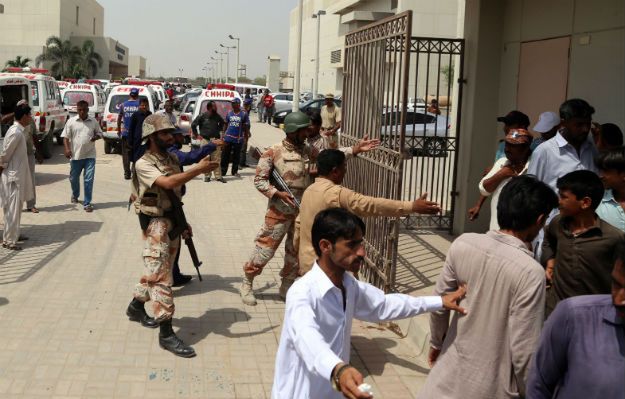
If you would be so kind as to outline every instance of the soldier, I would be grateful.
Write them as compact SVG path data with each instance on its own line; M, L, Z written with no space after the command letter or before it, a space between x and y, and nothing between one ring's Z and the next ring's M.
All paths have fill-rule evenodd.
M293 112L285 117L284 130L287 136L283 141L270 147L259 160L254 181L256 187L269 201L264 223L255 240L255 248L250 258L243 268L244 275L240 291L243 303L254 306L257 302L253 290L253 279L261 273L264 267L274 255L281 242L286 234L284 266L280 273L281 279L280 296L284 299L289 288L298 274L297 253L293 245L294 221L299 213L294 199L300 201L304 191L310 183L308 172L310 162L315 162L319 150L305 143L311 119L303 112ZM348 155L353 155L373 149L379 144L379 140L363 140L355 146L340 149ZM279 191L269 180L274 168L278 171L295 197L283 191Z
M162 348L182 357L195 357L195 351L176 336L172 328L172 319L174 308L172 289L172 265L180 244L180 236L170 237L169 233L176 227L172 216L172 201L169 196L173 194L180 199L183 185L195 177L219 166L216 162L210 162L208 158L203 159L193 168L182 173L177 157L166 150L174 143L172 132L176 129L166 115L150 115L144 120L142 136L144 144L147 142L145 154L136 162L133 177L133 188L134 206L139 218L145 243L143 254L144 266L144 273L134 291L134 297L127 310L127 315L131 320L140 322L144 327L153 328L160 326L159 343ZM143 305L149 300L153 301L154 318L148 316ZM183 238L193 235L190 225L182 233Z

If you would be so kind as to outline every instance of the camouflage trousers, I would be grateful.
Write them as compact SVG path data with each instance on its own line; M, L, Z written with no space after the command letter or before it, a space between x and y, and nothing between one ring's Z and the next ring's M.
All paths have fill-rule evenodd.
M294 281L297 276L298 270L298 260L297 253L293 244L295 221L297 214L291 215L286 215L271 207L267 211L263 225L256 237L255 242L255 248L249 260L244 266L244 272L249 275L256 276L261 274L262 270L272 258L286 235L284 265L280 273L280 277Z
M180 238L171 241L167 233L172 227L172 222L166 218L152 218L143 236L145 244L143 252L144 272L139 283L135 286L134 297L144 303L152 299L154 317L159 321L171 319L175 309L173 300L172 283L173 285L172 269L177 252L180 245Z

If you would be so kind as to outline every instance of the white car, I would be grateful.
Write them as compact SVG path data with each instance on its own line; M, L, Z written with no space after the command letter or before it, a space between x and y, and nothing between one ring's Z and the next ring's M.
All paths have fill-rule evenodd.
M274 99L274 105L275 109L274 113L292 109L293 97L292 93L271 93Z
M421 139L424 141L418 147L423 149L424 155L434 157L446 155L447 143L447 138L451 136L449 131L450 127L448 117L425 112L425 110L413 111L409 109L406 114L405 142L411 144ZM383 112L381 135L382 140L388 140L395 137L400 134L399 130L400 122L399 123L400 113L396 112ZM417 149L414 145L406 145L412 148L413 156Z
M106 99L104 92L99 85L95 85L83 83L69 85L63 92L63 103L68 110L70 117L77 116L77 103L82 100L87 102L89 105L89 116L95 118L100 125L101 123L105 107Z

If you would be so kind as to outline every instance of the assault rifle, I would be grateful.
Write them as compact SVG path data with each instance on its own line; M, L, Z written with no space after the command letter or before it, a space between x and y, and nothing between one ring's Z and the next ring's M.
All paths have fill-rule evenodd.
M298 210L300 207L300 203L294 195L282 177L274 167L271 176L273 180L276 187L279 191L286 192L292 199ZM259 148L255 147L252 153L254 159L259 160L262 154Z
M183 204L181 201L172 190L165 190L169 199L172 204L172 215L174 226L172 230L168 234L170 239L174 239L181 235L187 229L188 225L183 209ZM200 273L199 268L202 264L198 257L197 252L191 237L183 239L188 248L192 261L197 273L199 281L202 281L202 277Z

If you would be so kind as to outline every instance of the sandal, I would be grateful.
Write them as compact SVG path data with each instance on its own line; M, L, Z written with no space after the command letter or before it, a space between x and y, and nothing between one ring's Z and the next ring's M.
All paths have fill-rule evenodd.
M10 244L4 243L2 244L3 248L10 250L16 251L20 251L23 249L22 247L17 245L18 244Z
M35 207L30 208L26 209L32 213L39 213L39 210Z

